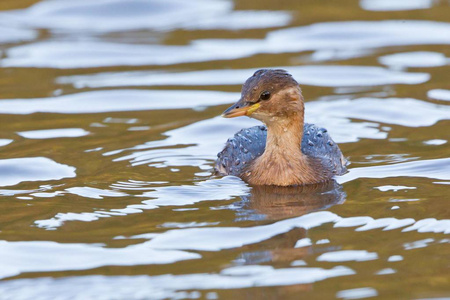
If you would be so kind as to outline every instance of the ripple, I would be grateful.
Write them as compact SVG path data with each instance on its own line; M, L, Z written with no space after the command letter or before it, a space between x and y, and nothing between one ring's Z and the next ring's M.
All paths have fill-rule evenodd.
M426 247L431 243L436 241L432 238L428 238L426 239L420 240L409 243L406 243L402 246L404 246L405 250L410 250L420 248L424 248ZM399 261L397 260L392 260L391 258L391 261Z
M187 298L188 294L177 292L184 290L204 290L250 288L254 287L277 286L312 283L334 277L351 275L356 274L352 269L340 266L329 269L317 268L286 268L276 269L270 266L244 266L225 269L220 274L204 273L181 275L174 275L170 274L157 276L87 276L52 278L42 278L11 280L0 283L0 293L7 298L16 299L22 299L25 292L26 298L46 298L50 289L55 294L61 295L59 299L70 299L77 298L86 299L109 298L132 299L158 299L171 298L176 299ZM257 267L258 272L253 271Z
M374 288L368 287L364 287L362 288L358 288L339 291L336 295L337 298L341 298L347 300L354 299L358 299L374 297L378 296L378 292Z
M194 42L186 46L144 45L135 45L119 43L112 43L96 41L65 41L47 41L26 45L9 48L6 52L6 58L0 59L0 67L36 67L57 68L62 69L119 66L162 65L167 65L190 62L199 62L223 59L235 59L243 57L249 56L255 52L239 46L239 41L233 48L228 51L217 51L224 45L218 45L213 41ZM66 58L71 56L71 60Z
M56 97L28 99L22 99L0 100L0 113L5 114L28 114L40 112L53 113L65 113L70 114L93 113L111 112L120 111L131 111L194 108L201 106L207 106L218 105L233 102L239 95L235 93L230 93L207 91L154 91L132 90L115 90L113 91L99 91L87 92Z
M154 264L166 264L189 259L197 259L201 257L199 254L184 252L185 251L160 251L147 248L141 244L133 245L123 248L105 248L97 246L84 244L61 244L54 242L46 241L16 242L0 241L0 256L9 258L0 262L0 278L4 278L14 276L26 272L42 272L59 271L82 270L96 268L109 265L122 266Z
M360 5L363 9L371 11L399 11L414 10L431 8L436 1L430 0L360 0Z
M379 62L385 65L397 68L420 67L433 67L444 66L450 63L450 59L449 59L442 53L422 51L418 51L416 52L412 52L398 53L379 57Z
M314 101L306 103L306 115L307 121L327 128L335 141L339 143L355 142L362 138L383 139L387 137L387 133L380 130L378 124L370 122L355 122L350 119L357 119L383 123L388 123L411 127L430 126L441 120L449 118L450 107L426 102L414 99L389 98L385 99L371 98L361 98L353 100L345 99L329 101ZM145 164L155 167L198 166L209 167L211 160L216 160L216 155L221 149L225 141L240 129L260 124L253 120L246 118L231 121L223 118L218 117L194 123L187 126L165 132L166 139L158 141L149 142L129 148L117 150L103 155L123 155L112 160L121 161L128 160L133 166ZM173 145L178 145L178 148L173 148Z
M9 139L0 139L0 147L5 146L13 142L13 140Z
M428 219L423 219L418 221L412 225L402 230L403 232L416 231L420 232L421 233L429 232L450 234L450 220L437 220L434 218L426 218Z
M422 45L448 45L450 41L447 37L450 30L450 24L430 21L416 21L390 20L388 21L362 21L319 23L307 26L290 28L269 32L265 39L233 39L230 44L230 39L209 39L193 40L189 45L145 45L117 43L110 43L96 40L58 41L45 41L28 45L12 47L6 51L6 57L0 60L0 66L7 67L83 68L113 66L166 65L182 63L237 59L263 53L271 54L282 53L294 53L319 50L348 51L349 48L354 49L354 56L367 54L367 49L395 46Z
M175 206L182 206L191 205L203 201L229 200L237 196L244 195L249 192L250 188L237 178L231 177L223 177L225 178L202 181L194 185L171 186L155 188L155 191L145 192L141 195L144 197L154 198L154 200L146 200L142 202L150 207ZM132 208L136 206L128 206Z
M383 192L388 191L392 191L396 192L400 190L406 190L417 189L416 187L400 186L389 185L385 185L385 186L374 187L374 188L379 190Z
M430 98L439 100L450 101L450 90L442 89L434 89L427 92L427 96Z
M17 132L17 134L25 138L32 139L49 139L53 138L76 137L81 137L90 134L90 132L83 130L85 129L77 128L64 128L60 129L55 129L37 130Z
M201 227L210 226L219 225L219 222L166 222L162 224L158 227L167 228L186 228Z
M415 223L415 220L411 218L404 219L388 218L381 218L376 220L372 220L368 222L363 226L360 227L355 230L358 231L366 231L381 228L383 228L383 231L391 230L400 228L411 225Z
M393 255L388 258L388 262L394 262L403 261L404 257L403 259L403 256L399 255Z
M450 167L450 158L443 158L439 159L435 159L414 161L380 166L354 168L350 169L348 173L335 179L341 184L359 178L377 178L400 177L422 177L435 179L450 180L450 174L448 171Z
M319 212L314 212L301 216L280 221L267 225L248 227L243 228L235 227L196 228L180 229L170 230L160 234L150 236L151 240L146 244L153 249L195 250L204 251L217 251L228 249L237 248L261 242L269 239L275 236L289 231L294 228L301 228L310 229L330 222L335 223L335 227L351 227L364 225L356 229L372 230L380 228L384 226L384 230L389 230L398 229L410 225L402 230L402 232L417 231L419 232L450 233L450 220L425 219L417 221L410 219L402 219L388 218L374 219L370 217L362 217L356 222L355 217L343 218L333 213L325 211ZM348 261L353 260L360 261L379 258L376 253L370 253L364 250L345 250L341 251L328 252L320 256L320 260L329 261ZM204 243L206 239L209 243Z
M99 199L103 199L103 197L120 197L127 196L127 194L118 191L101 189L89 187L73 187L65 190L66 191L72 194L87 198Z
M366 261L378 259L378 257L377 253L371 252L369 252L365 250L341 250L343 251L338 251L328 252L321 255L317 258L317 261L337 262L358 261Z
M1 24L0 25L0 44L13 43L21 42L26 41L32 40L38 37L38 33L36 31L28 29L24 29L7 27Z
M7 19L12 19L23 26L49 29L56 32L65 31L104 33L146 29L164 31L169 31L177 29L187 29L191 30L206 29L225 29L232 30L286 26L291 20L290 13L279 11L233 11L233 3L229 1L219 1L199 0L195 1L169 0L151 0L147 1L141 0L103 0L101 1L42 1L26 9L0 13L0 18Z
M450 107L446 105L440 105L410 98L387 98L383 99L375 98L360 98L353 100L319 101L311 103L315 111L330 111L324 115L331 117L336 117L353 118L366 120L389 124L401 125L408 127L415 127L430 126L441 120L446 120L450 119ZM308 117L309 111L306 112Z
M179 86L230 85L241 85L252 74L257 70L255 69L238 69L236 70L213 70L171 73L153 72L137 72L107 73L83 76L61 77L57 79L57 83L67 84L69 83L78 88L83 88L88 87L92 88L122 86L144 86L175 85ZM316 86L337 87L370 86L393 84L418 84L428 81L430 77L428 73L411 73L394 71L379 67L357 66L323 66L272 67L288 70L300 84Z
M447 141L442 139L433 139L431 140L423 141L424 144L429 145L443 145L447 143Z
M114 159L114 161L121 161L128 160L133 166L145 164L150 164L155 167L184 166L203 166L210 169L210 161L216 159L216 154L220 151L228 137L243 127L259 124L256 121L246 118L230 124L223 118L217 117L212 119L198 122L176 129L165 132L166 140L153 141L125 149L118 150L113 154L124 153L128 153L120 157ZM167 149L167 147L171 147L176 144L180 148L173 148ZM111 153L106 153L103 155L108 155Z
M28 157L26 158L0 159L0 186L11 186L26 181L38 181L57 180L65 178L71 178L76 177L75 168L64 164L60 164L48 158L42 157Z
M102 211L75 213L70 212L60 213L49 219L37 220L35 222L36 226L50 230L60 227L66 222L71 221L80 221L89 222L98 220L101 218L108 218L112 216L123 216L136 213L141 213L145 210L155 209L168 206L188 206L203 201L209 201L228 200L238 196L244 195L249 192L249 188L244 182L237 178L229 176L219 179L213 179L201 182L191 186L187 185L179 186L153 187L153 191L144 193L138 196L145 197L150 197L155 199L145 200L140 204L132 204L128 205L124 208L117 208L106 211ZM117 197L126 196L127 194L113 190L111 191L85 187L83 188L70 188L65 191L85 197L100 199L104 196L111 197Z
M298 240L295 245L294 248L298 248L311 246L312 244L312 242L310 238L303 238L299 240Z
M267 42L273 45L269 52L282 51L283 48L286 52L307 50L330 49L365 49L405 45L450 44L450 39L447 38L450 28L450 23L427 21L399 20L388 20L384 21L358 21L340 22L318 23L307 26L279 30L268 33Z
M384 268L386 269L382 269L375 273L377 275L384 275L395 274L397 271L391 268Z
M241 228L237 227L203 228L175 229L168 231L155 237L146 244L151 248L158 249L167 249L213 251L235 248L260 242L268 239L279 234L284 233L294 228L305 228L307 229L319 226L325 223L336 221L339 217L332 213L323 211L312 213L302 216L281 221L268 225ZM215 238L220 236L220 239ZM210 242L205 243L206 240Z

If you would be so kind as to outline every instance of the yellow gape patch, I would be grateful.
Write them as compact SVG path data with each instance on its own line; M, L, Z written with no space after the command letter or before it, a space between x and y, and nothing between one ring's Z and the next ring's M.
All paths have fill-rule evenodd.
M246 110L246 115L248 116L250 115L260 107L260 103L256 103L256 104L251 105L247 111Z

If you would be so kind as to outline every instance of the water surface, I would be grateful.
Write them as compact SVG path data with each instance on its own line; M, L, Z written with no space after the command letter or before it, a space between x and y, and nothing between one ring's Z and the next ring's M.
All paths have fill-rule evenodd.
M3 1L0 6L0 200L2 207L0 227L0 299L365 299L449 299L450 213L448 207L450 176L449 140L450 112L450 30L448 1L414 0L371 0L328 2L306 1L263 2L257 1L103 0L99 1L37 0ZM255 70L263 67L288 69L301 84L306 101L306 121L326 127L351 163L348 173L327 185L295 188L251 187L236 177L214 177L211 166L227 139L242 128L259 124L254 119L220 119L219 114L239 97L240 86Z

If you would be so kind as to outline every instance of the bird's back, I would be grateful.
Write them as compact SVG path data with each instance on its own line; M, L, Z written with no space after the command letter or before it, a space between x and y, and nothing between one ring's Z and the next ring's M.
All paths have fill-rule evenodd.
M249 164L263 153L265 149L267 134L267 128L264 126L257 126L241 130L226 142L224 149L218 155L215 167L216 172L222 175L230 175L239 176L242 172ZM324 167L336 175L341 175L345 173L347 161L343 156L337 144L330 137L326 129L318 127L312 124L305 123L301 148L302 152L307 156L318 159Z

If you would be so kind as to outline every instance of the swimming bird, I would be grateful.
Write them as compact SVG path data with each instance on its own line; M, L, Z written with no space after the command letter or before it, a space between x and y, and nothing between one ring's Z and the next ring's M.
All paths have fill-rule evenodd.
M304 100L298 83L287 71L278 69L262 69L255 72L243 85L240 100L226 110L221 115L226 118L232 118L240 116L247 116L263 122L266 126L257 126L241 130L228 140L224 148L218 155L215 167L216 173L223 175L232 175L237 176L252 185L294 186L321 183L331 180L335 175L345 174L347 162L337 144L331 139L326 129L304 123Z

